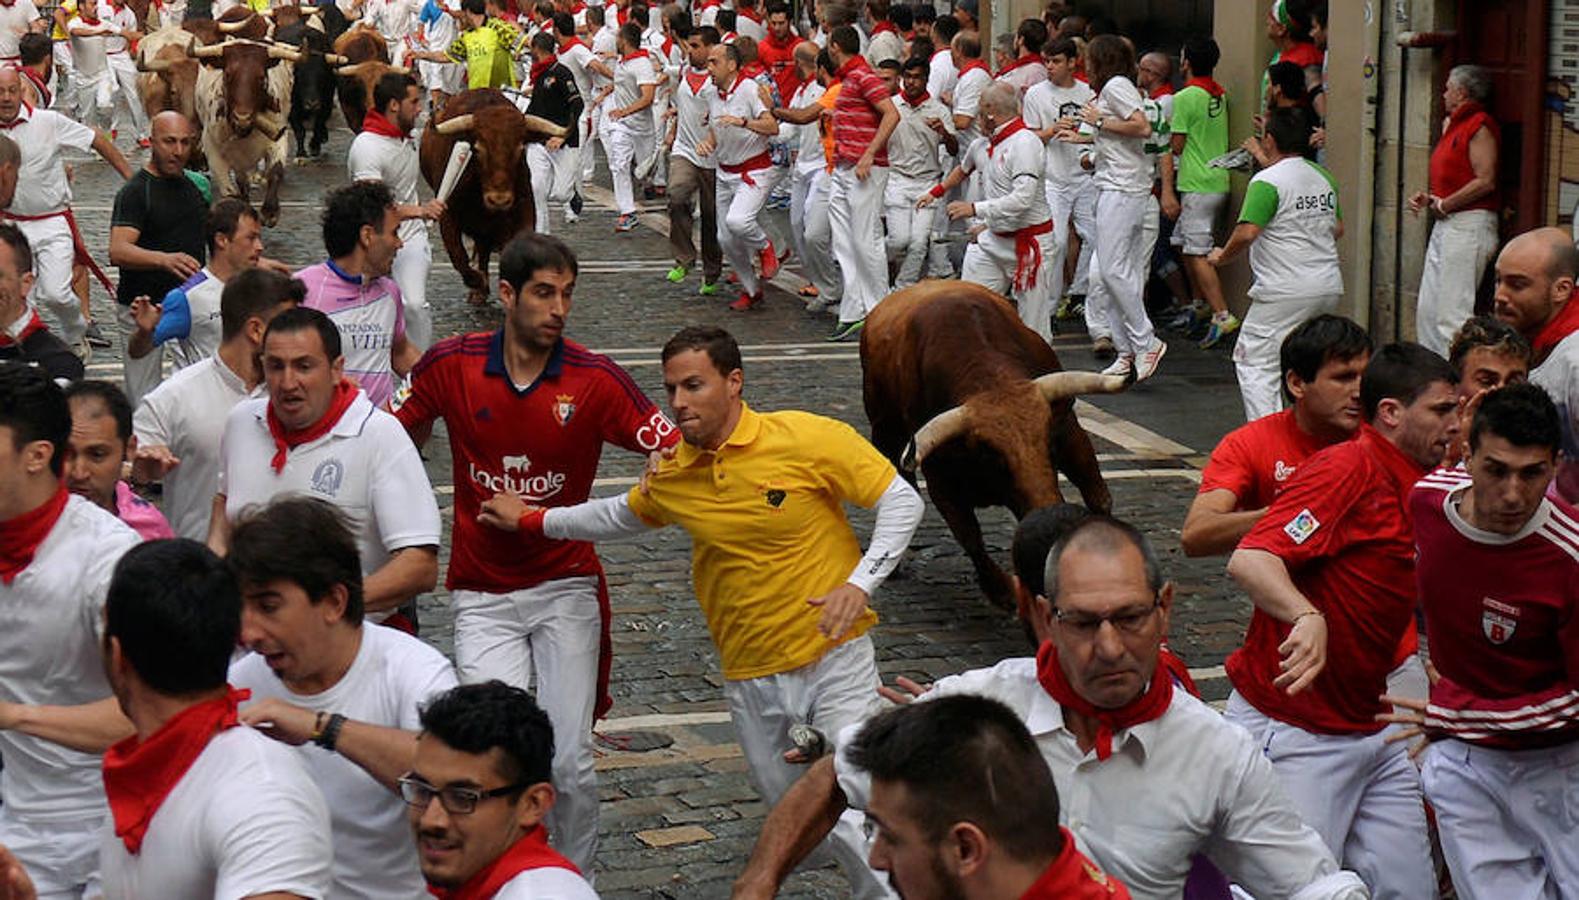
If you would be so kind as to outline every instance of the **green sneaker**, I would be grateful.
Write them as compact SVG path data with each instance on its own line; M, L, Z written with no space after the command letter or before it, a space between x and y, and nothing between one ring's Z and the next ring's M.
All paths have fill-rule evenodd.
M704 280L698 290L698 294L704 296L714 296L719 292L720 286L718 282L709 282Z
M686 278L688 271L686 267L682 265L677 265L668 271L666 277L669 282L674 283L682 282Z
M1226 337L1239 329L1242 322L1226 310L1213 314L1210 320L1207 335L1198 345L1203 349L1207 349L1216 345Z
M851 322L839 323L832 333L826 340L830 342L848 342L858 339L864 325L864 319Z

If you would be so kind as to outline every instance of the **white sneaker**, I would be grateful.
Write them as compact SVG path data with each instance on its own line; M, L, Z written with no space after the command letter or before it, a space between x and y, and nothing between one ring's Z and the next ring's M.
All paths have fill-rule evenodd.
M1167 350L1167 344L1159 339L1155 339L1151 348L1139 355L1136 364L1136 381L1144 381L1154 374Z
M1121 354L1099 374L1106 376L1115 376L1126 377L1131 375L1134 370L1135 357L1128 354Z

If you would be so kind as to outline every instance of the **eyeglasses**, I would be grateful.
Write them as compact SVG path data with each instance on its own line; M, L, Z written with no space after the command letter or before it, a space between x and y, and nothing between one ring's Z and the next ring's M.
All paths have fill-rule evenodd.
M1081 637L1094 637L1104 623L1110 624L1119 632L1129 634L1137 634L1143 631L1162 604L1159 598L1143 608L1133 607L1121 610L1105 616L1100 616L1059 609L1053 609L1053 616L1060 626L1070 629Z
M443 809L450 814L463 815L473 813L480 801L516 793L530 785L523 782L489 790L460 787L450 787L439 789L412 773L397 779L404 802L415 808L426 809L434 797L438 798Z

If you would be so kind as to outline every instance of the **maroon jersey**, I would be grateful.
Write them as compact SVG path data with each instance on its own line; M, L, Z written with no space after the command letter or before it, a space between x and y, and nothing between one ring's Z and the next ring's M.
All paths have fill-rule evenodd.
M480 506L497 492L513 492L535 506L572 506L588 499L605 441L643 454L679 441L678 431L614 361L565 339L553 351L541 376L531 386L515 386L503 362L503 331L455 336L434 345L414 367L411 394L395 414L409 430L416 430L442 417L446 422L454 469L455 508L452 550L446 583L449 588L502 594L559 578L599 575L601 569L591 543L549 540L496 529L476 522Z
M1415 486L1410 499L1418 553L1417 574L1432 659L1443 678L1432 687L1426 726L1448 736L1493 747L1519 749L1556 745L1579 739L1579 595L1579 514L1562 502L1546 499L1526 526L1513 536L1477 530L1459 515L1457 501L1471 481L1463 469L1442 469L1428 475Z

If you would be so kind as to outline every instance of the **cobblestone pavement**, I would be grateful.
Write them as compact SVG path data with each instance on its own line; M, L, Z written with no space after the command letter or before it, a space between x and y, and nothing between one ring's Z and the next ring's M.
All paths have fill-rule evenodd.
M722 696L716 658L689 585L688 539L672 528L633 542L602 546L614 604L614 709L600 732L659 731L673 738L672 747L644 753L610 751L600 759L602 836L596 885L606 898L723 897L751 848L765 810L748 781ZM866 432L856 346L824 343L833 320L807 314L793 293L770 289L765 307L742 315L724 309L730 297L699 298L696 275L676 287L663 279L670 262L661 200L647 203L641 229L615 235L608 191L595 188L579 223L565 227L556 209L553 225L580 253L581 271L569 331L576 340L616 358L657 402L663 400L657 349L681 325L717 322L735 333L744 349L747 399L761 409L801 408L841 419ZM1222 434L1241 421L1239 397L1225 351L1204 353L1183 342L1174 344L1160 376L1128 394L1080 405L1082 418L1096 442L1117 512L1151 535L1178 590L1171 638L1210 700L1228 693L1220 663L1241 637L1249 604L1228 585L1221 560L1185 560L1178 546L1179 529L1207 453ZM872 631L884 680L904 675L925 681L1028 651L1018 625L979 596L966 559L931 506L902 567L875 598L882 622ZM281 226L265 233L266 252L296 267L322 258L317 209L322 190L343 180L348 131L336 128L326 161L289 169ZM430 289L438 335L497 327L499 312L467 307L461 282L449 266L436 231ZM115 174L96 160L76 164L77 214L94 255L105 262ZM609 495L633 484L642 462L621 449L607 450L594 494ZM423 636L448 653L451 636L448 596L441 591L421 602ZM837 870L795 875L783 896L820 899L846 895ZM429 446L428 470L442 506L449 507L453 492L447 446L438 436ZM987 510L982 519L989 546L1006 565L1013 520L1005 510ZM1096 368L1081 332L1065 332L1054 343L1068 368ZM120 379L119 351L100 351L89 366L90 377ZM114 330L111 301L94 288L93 307L108 332ZM869 534L870 515L856 509L851 517L861 535ZM785 213L773 213L776 234L787 234ZM799 278L781 274L778 282L793 287Z

